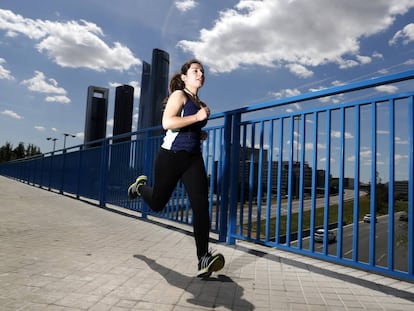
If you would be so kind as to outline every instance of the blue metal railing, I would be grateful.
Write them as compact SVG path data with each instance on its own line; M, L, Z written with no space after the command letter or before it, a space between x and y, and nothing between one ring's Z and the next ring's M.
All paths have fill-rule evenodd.
M212 115L202 149L209 181L211 230L218 234L219 240L232 244L238 239L249 241L375 272L414 281L414 226L413 101L414 92L410 91L379 97L375 87L399 83L399 87L410 89L408 84L414 77L414 70L401 73L241 108ZM153 161L161 143L160 126L61 150L37 157L0 164L0 173L34 185L96 202L100 206L114 205L140 212L143 218L152 215L187 224L192 224L192 212L183 187L180 183L165 209L159 213L154 213L140 200L127 200L126 191L129 185L139 174L146 174L151 184ZM363 221L365 213L372 215L369 224ZM320 237L319 228L325 231ZM303 104L306 108L298 109Z

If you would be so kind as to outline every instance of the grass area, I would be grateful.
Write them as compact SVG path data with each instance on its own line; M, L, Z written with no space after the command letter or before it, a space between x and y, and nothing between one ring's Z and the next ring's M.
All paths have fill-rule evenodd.
M353 223L354 207L354 200L350 201L344 202L343 211L343 224L345 225ZM361 220L365 214L370 213L370 197L367 195L360 197L359 203L358 220ZM329 206L329 215L328 224L334 224L338 223L338 204L333 204ZM318 208L315 212L315 227L322 227L323 225L325 209L323 208ZM302 231L310 230L311 210L303 211L303 218ZM294 233L298 231L298 221L299 213L292 213L290 226L291 233ZM282 215L280 221L280 235L282 236L286 235L287 215ZM394 205L395 211L400 211L407 210L407 202L396 201ZM276 220L276 216L270 219L270 236L275 237ZM261 239L265 239L266 221L262 220L260 223L260 235ZM256 236L258 222L254 222L252 225L252 229L251 236ZM388 213L388 209L383 207L377 211L377 216ZM247 235L247 229L244 227L243 234Z

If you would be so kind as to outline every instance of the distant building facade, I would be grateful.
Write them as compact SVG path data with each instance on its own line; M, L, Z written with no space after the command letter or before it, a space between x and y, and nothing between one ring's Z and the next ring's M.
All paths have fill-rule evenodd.
M95 86L88 86L87 98L86 113L85 122L84 139L84 143L87 148L99 145L101 143L97 143L92 145L89 143L96 140L104 139L106 136L106 129L107 117L108 103L109 89Z
M115 102L114 113L114 117L113 136L122 135L120 134L130 133L132 130L133 104L134 106L134 88L129 85L123 85L116 87ZM114 142L128 141L132 138L129 136L127 137L114 139Z
M141 95L140 99L138 123L137 128L142 129L150 127L157 126L161 124L163 104L164 99L168 96L169 64L169 53L159 49L154 49L152 53L152 61L151 65L144 62L143 67L141 83Z
M149 127L151 123L149 117L151 114L149 101L149 97L151 69L151 65L144 61L142 66L141 83L140 99L139 106L138 120L137 129L143 129Z

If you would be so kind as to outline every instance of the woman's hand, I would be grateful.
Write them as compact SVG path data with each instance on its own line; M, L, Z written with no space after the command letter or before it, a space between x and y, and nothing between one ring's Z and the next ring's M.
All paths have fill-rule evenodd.
M196 120L197 122L207 120L210 114L210 109L207 107L203 107L197 112L196 116Z

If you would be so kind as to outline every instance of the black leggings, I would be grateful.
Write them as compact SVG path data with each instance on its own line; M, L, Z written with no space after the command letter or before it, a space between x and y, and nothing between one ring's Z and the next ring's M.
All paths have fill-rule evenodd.
M184 151L169 151L164 149L160 149L155 160L154 169L154 180L153 187L145 185L140 187L139 190L144 200L150 207L153 211L158 212L162 210L168 202L180 178L189 197L190 204L193 212L193 227L198 259L199 259L208 252L208 244L210 227L208 193L208 184L206 172L203 159L201 153L195 154Z

